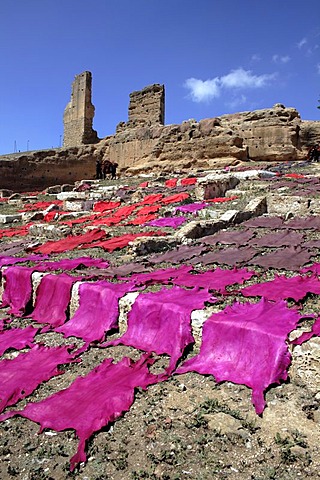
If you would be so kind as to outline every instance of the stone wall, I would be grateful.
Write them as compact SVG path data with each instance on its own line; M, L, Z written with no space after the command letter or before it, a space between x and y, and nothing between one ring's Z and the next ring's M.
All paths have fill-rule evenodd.
M119 123L116 130L117 132L121 132L129 128L143 127L147 127L160 125L164 125L165 111L165 92L164 85L157 84L153 84L139 91L135 91L130 94L130 100L128 112L128 121Z
M62 148L62 149L38 151L30 153L5 156L0 157L0 188L12 190L16 192L22 192L38 190L40 191L49 186L60 184L69 184L81 179L90 179L94 178L95 172L95 146L84 146L82 147Z
M242 161L257 161L261 162L276 161L295 161L305 158L307 149L306 136L312 134L312 140L320 139L319 130L313 125L320 122L312 122L312 126L303 123L297 110L293 108L287 108L279 103L272 108L248 112L242 112L198 121L192 120L186 121L179 125L157 125L133 127L125 124L111 137L105 145L105 155L118 162L120 167L132 174L154 171L171 172L178 169L207 169L229 165L233 165Z
M92 76L90 72L86 71L76 76L72 86L71 101L68 103L64 112L64 136L63 143L64 147L71 147L79 145L96 143L98 141L97 132L92 128L95 109L91 102L92 84Z
M128 116L129 116L129 125L151 125L164 124L165 106L165 94L164 85L155 84L146 87L140 91L135 91L130 94L130 100Z

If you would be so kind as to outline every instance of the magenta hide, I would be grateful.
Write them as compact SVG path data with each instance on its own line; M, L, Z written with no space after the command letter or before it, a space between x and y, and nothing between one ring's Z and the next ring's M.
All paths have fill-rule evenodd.
M309 340L311 338L315 336L320 336L320 317L318 317L318 318L314 323L310 332L305 332L296 339L291 342L292 344L296 345L300 345L305 342Z
M287 379L287 370L292 360L286 342L289 332L295 329L300 317L298 312L287 308L284 301L274 303L263 299L258 304L244 304L236 303L213 315L204 323L202 341L199 354L186 362L174 373L180 374L195 371L201 374L210 374L214 376L217 382L228 381L238 384L243 384L252 389L252 402L258 415L261 414L265 407L264 392L270 385Z
M76 453L71 459L71 472L76 464L87 461L85 450L86 442L92 434L116 419L124 412L128 411L134 400L134 394L135 388L139 387L144 389L149 385L157 382L157 378L149 372L148 367L153 361L145 354L135 363L125 356L118 364L113 364L113 358L106 359L85 377L79 377L66 389L58 392L37 403L29 403L22 411L13 411L1 416L0 421L18 414L42 425L40 431L46 428L58 431L69 429L74 429L79 439L78 449Z
M256 273L251 272L246 269L239 269L235 268L232 270L225 270L217 268L211 271L207 271L203 273L195 274L188 273L173 280L173 284L177 285L189 287L196 287L206 288L210 290L215 290L220 292L225 293L225 287L236 283L241 284L245 280L249 279Z
M58 369L58 365L69 363L74 360L75 354L69 354L70 346L48 347L37 345L26 353L21 353L15 358L11 360L2 360L0 363L0 413L6 407L14 404L19 400L29 395L43 382L63 372Z
M67 337L72 336L81 338L86 342L100 341L104 339L105 333L112 329L117 327L119 311L118 301L125 294L133 290L133 284L117 284L105 281L100 281L93 283L82 283L79 287L79 292L80 302L79 307L72 318L62 326L56 329L57 332L62 333Z
M182 275L184 275L191 270L192 270L192 266L183 265L178 268L172 268L155 270L150 273L141 273L132 275L130 278L121 278L124 280L128 280L132 281L137 285L146 285L150 284L161 283L166 284Z
M27 326L27 327L23 329L19 328L1 331L0 334L0 356L2 356L4 352L10 349L20 350L26 347L30 347L33 345L34 337L39 330L31 326Z
M21 317L25 312L26 307L32 297L32 274L36 269L35 267L15 266L11 266L6 269L3 274L5 281L1 307L5 307L10 306L9 313Z
M37 289L36 296L35 307L31 316L33 319L39 323L47 323L54 328L60 326L66 321L67 315L67 311L71 296L71 290L73 283L77 281L78 278L63 274L58 275L48 274L42 278L39 286Z
M297 302L301 300L309 293L320 294L320 280L314 275L309 277L297 276L289 278L277 275L274 280L246 287L241 290L242 295L247 296L260 296L270 300L277 301L291 298Z
M191 312L196 309L202 309L206 301L214 301L208 291L195 289L187 291L179 287L174 287L170 289L162 288L159 292L143 293L138 296L128 315L128 328L124 335L108 344L109 345L116 345L121 344L134 347L149 352L154 352L159 355L163 354L167 354L171 357L169 366L166 372L169 374L172 372L185 349L187 345L193 343L194 339L191 333Z

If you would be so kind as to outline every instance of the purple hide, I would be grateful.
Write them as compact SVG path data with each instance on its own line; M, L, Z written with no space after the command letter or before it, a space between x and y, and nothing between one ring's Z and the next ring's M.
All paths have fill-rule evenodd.
M33 345L33 341L38 329L31 326L21 329L19 328L7 330L0 332L0 357L7 350L11 348L18 350L25 348L26 346L30 347Z
M78 451L71 459L71 470L73 470L76 464L86 461L85 445L87 441L93 433L112 422L131 407L134 400L134 391L136 387L144 388L157 381L156 377L149 372L148 366L153 362L144 354L137 363L126 357L117 364L113 364L113 359L107 358L97 367L84 377L79 377L67 388L37 403L29 403L22 411L12 412L2 415L2 419L9 418L17 414L41 424L41 431L46 428L58 431L69 429L74 429L79 439Z
M225 288L226 286L238 283L243 283L243 281L251 278L255 273L251 272L246 269L239 269L235 268L232 270L225 270L217 268L212 271L208 271L196 275L188 273L173 280L173 284L189 287L194 287L196 286L213 290L219 291L225 293Z
M57 275L49 274L43 277L37 290L36 295L35 307L31 317L39 323L48 323L54 328L63 324L66 320L66 313L69 303L71 295L71 290L73 283L77 281L78 278L63 274Z
M109 266L109 262L103 260L103 259L98 258L82 257L71 259L63 259L58 261L46 262L42 265L46 271L62 269L60 270L72 270L82 265L86 267L107 268Z
M252 401L258 414L262 413L265 407L264 392L269 385L287 379L287 369L291 361L291 356L285 342L290 331L295 328L300 318L298 312L288 309L284 301L272 303L262 299L258 304L244 304L236 303L220 312L211 316L204 324L201 348L199 354L184 363L176 372L180 374L193 371L203 374L212 374L217 382L228 381L246 385L252 389Z
M35 268L20 266L11 266L4 271L3 276L5 280L5 284L2 299L2 303L1 307L5 307L10 306L9 314L10 313L20 317L25 313L25 309L32 297L32 274L35 270Z
M82 283L79 287L80 305L73 317L67 322L55 331L62 333L67 337L72 336L81 338L86 342L99 341L103 339L107 331L117 327L119 311L118 302L123 295L133 290L133 284L116 284L105 281L91 283Z
M206 301L213 300L207 290L200 290L195 289L187 291L178 287L174 287L170 289L163 288L159 292L140 294L137 298L128 315L128 328L123 336L107 344L114 345L122 344L134 347L149 352L155 352L160 355L167 354L171 356L170 363L166 374L170 374L173 370L186 347L195 341L191 333L191 311L197 309L202 309Z
M58 370L58 365L72 362L75 355L69 354L70 346L48 347L37 345L26 353L21 353L15 358L11 360L2 360L0 363L0 413L6 407L14 404L19 400L29 395L43 382L63 372Z
M17 263L25 263L29 261L33 261L37 262L40 260L44 260L48 258L48 255L38 255L40 256L33 255L29 255L29 256L18 258L19 257L4 256L0 258L0 268L7 265L13 265Z
M156 270L150 273L145 273L135 274L128 278L121 278L124 280L129 280L133 281L137 285L142 285L158 283L164 283L162 284L168 283L174 279L178 278L179 276L184 275L191 270L192 270L192 266L187 266L183 265L178 268L174 268L162 269Z
M269 268L269 267L273 268L291 270L298 270L306 263L310 260L311 255L308 250L297 247L284 247L286 248L279 249L271 253L263 254L257 256L252 259L249 263L254 265L258 265L262 267Z
M199 202L201 203L196 203L188 204L176 207L175 206L175 211L179 211L185 213L194 213L205 208L209 206L211 206L204 202Z
M187 218L180 216L178 217L167 217L161 218L147 222L146 225L156 227L167 227L176 228L180 226L184 223L186 222Z
M295 300L296 302L301 300L309 293L320 294L320 280L315 276L306 277L298 276L287 278L283 276L277 276L274 280L267 282L249 286L241 290L241 293L245 296L260 296L270 300L276 301L291 298Z

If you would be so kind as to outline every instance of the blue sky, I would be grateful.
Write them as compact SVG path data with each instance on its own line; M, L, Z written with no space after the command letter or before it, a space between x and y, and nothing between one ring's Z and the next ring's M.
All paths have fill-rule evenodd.
M128 119L129 93L154 83L164 84L166 91L165 124L178 123L191 118L198 120L228 113L272 107L276 102L296 108L304 120L320 120L320 111L317 107L320 94L320 0L310 0L158 0L0 0L0 52L1 64L0 87L0 153L57 147L63 132L63 111L70 98L72 81L76 75L88 69L93 75L93 103L96 108L94 126L100 138L113 134L118 123Z

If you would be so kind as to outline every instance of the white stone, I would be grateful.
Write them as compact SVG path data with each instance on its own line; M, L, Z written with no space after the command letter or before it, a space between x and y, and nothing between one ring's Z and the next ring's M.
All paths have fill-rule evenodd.
M228 210L222 214L219 220L224 222L229 223L233 221L235 219L239 212L238 210Z
M119 300L119 317L118 321L119 327L119 333L122 335L127 329L127 316L132 306L139 294L139 292L129 292Z
M85 193L87 192L78 192L73 191L69 192L62 192L58 194L57 195L57 199L60 200L65 201L63 200L82 199L86 199L87 194Z
M3 215L5 214L0 215L0 223L7 224L7 223L11 223L15 221L21 221L22 219L22 214L20 213L21 214L7 215Z
M79 294L79 290L80 284L83 282L79 281L73 284L71 292L71 297L69 305L70 318L72 317L78 308L79 306L79 301L80 297Z
M66 200L64 203L64 210L74 212L82 212L83 210L84 202L81 200Z

